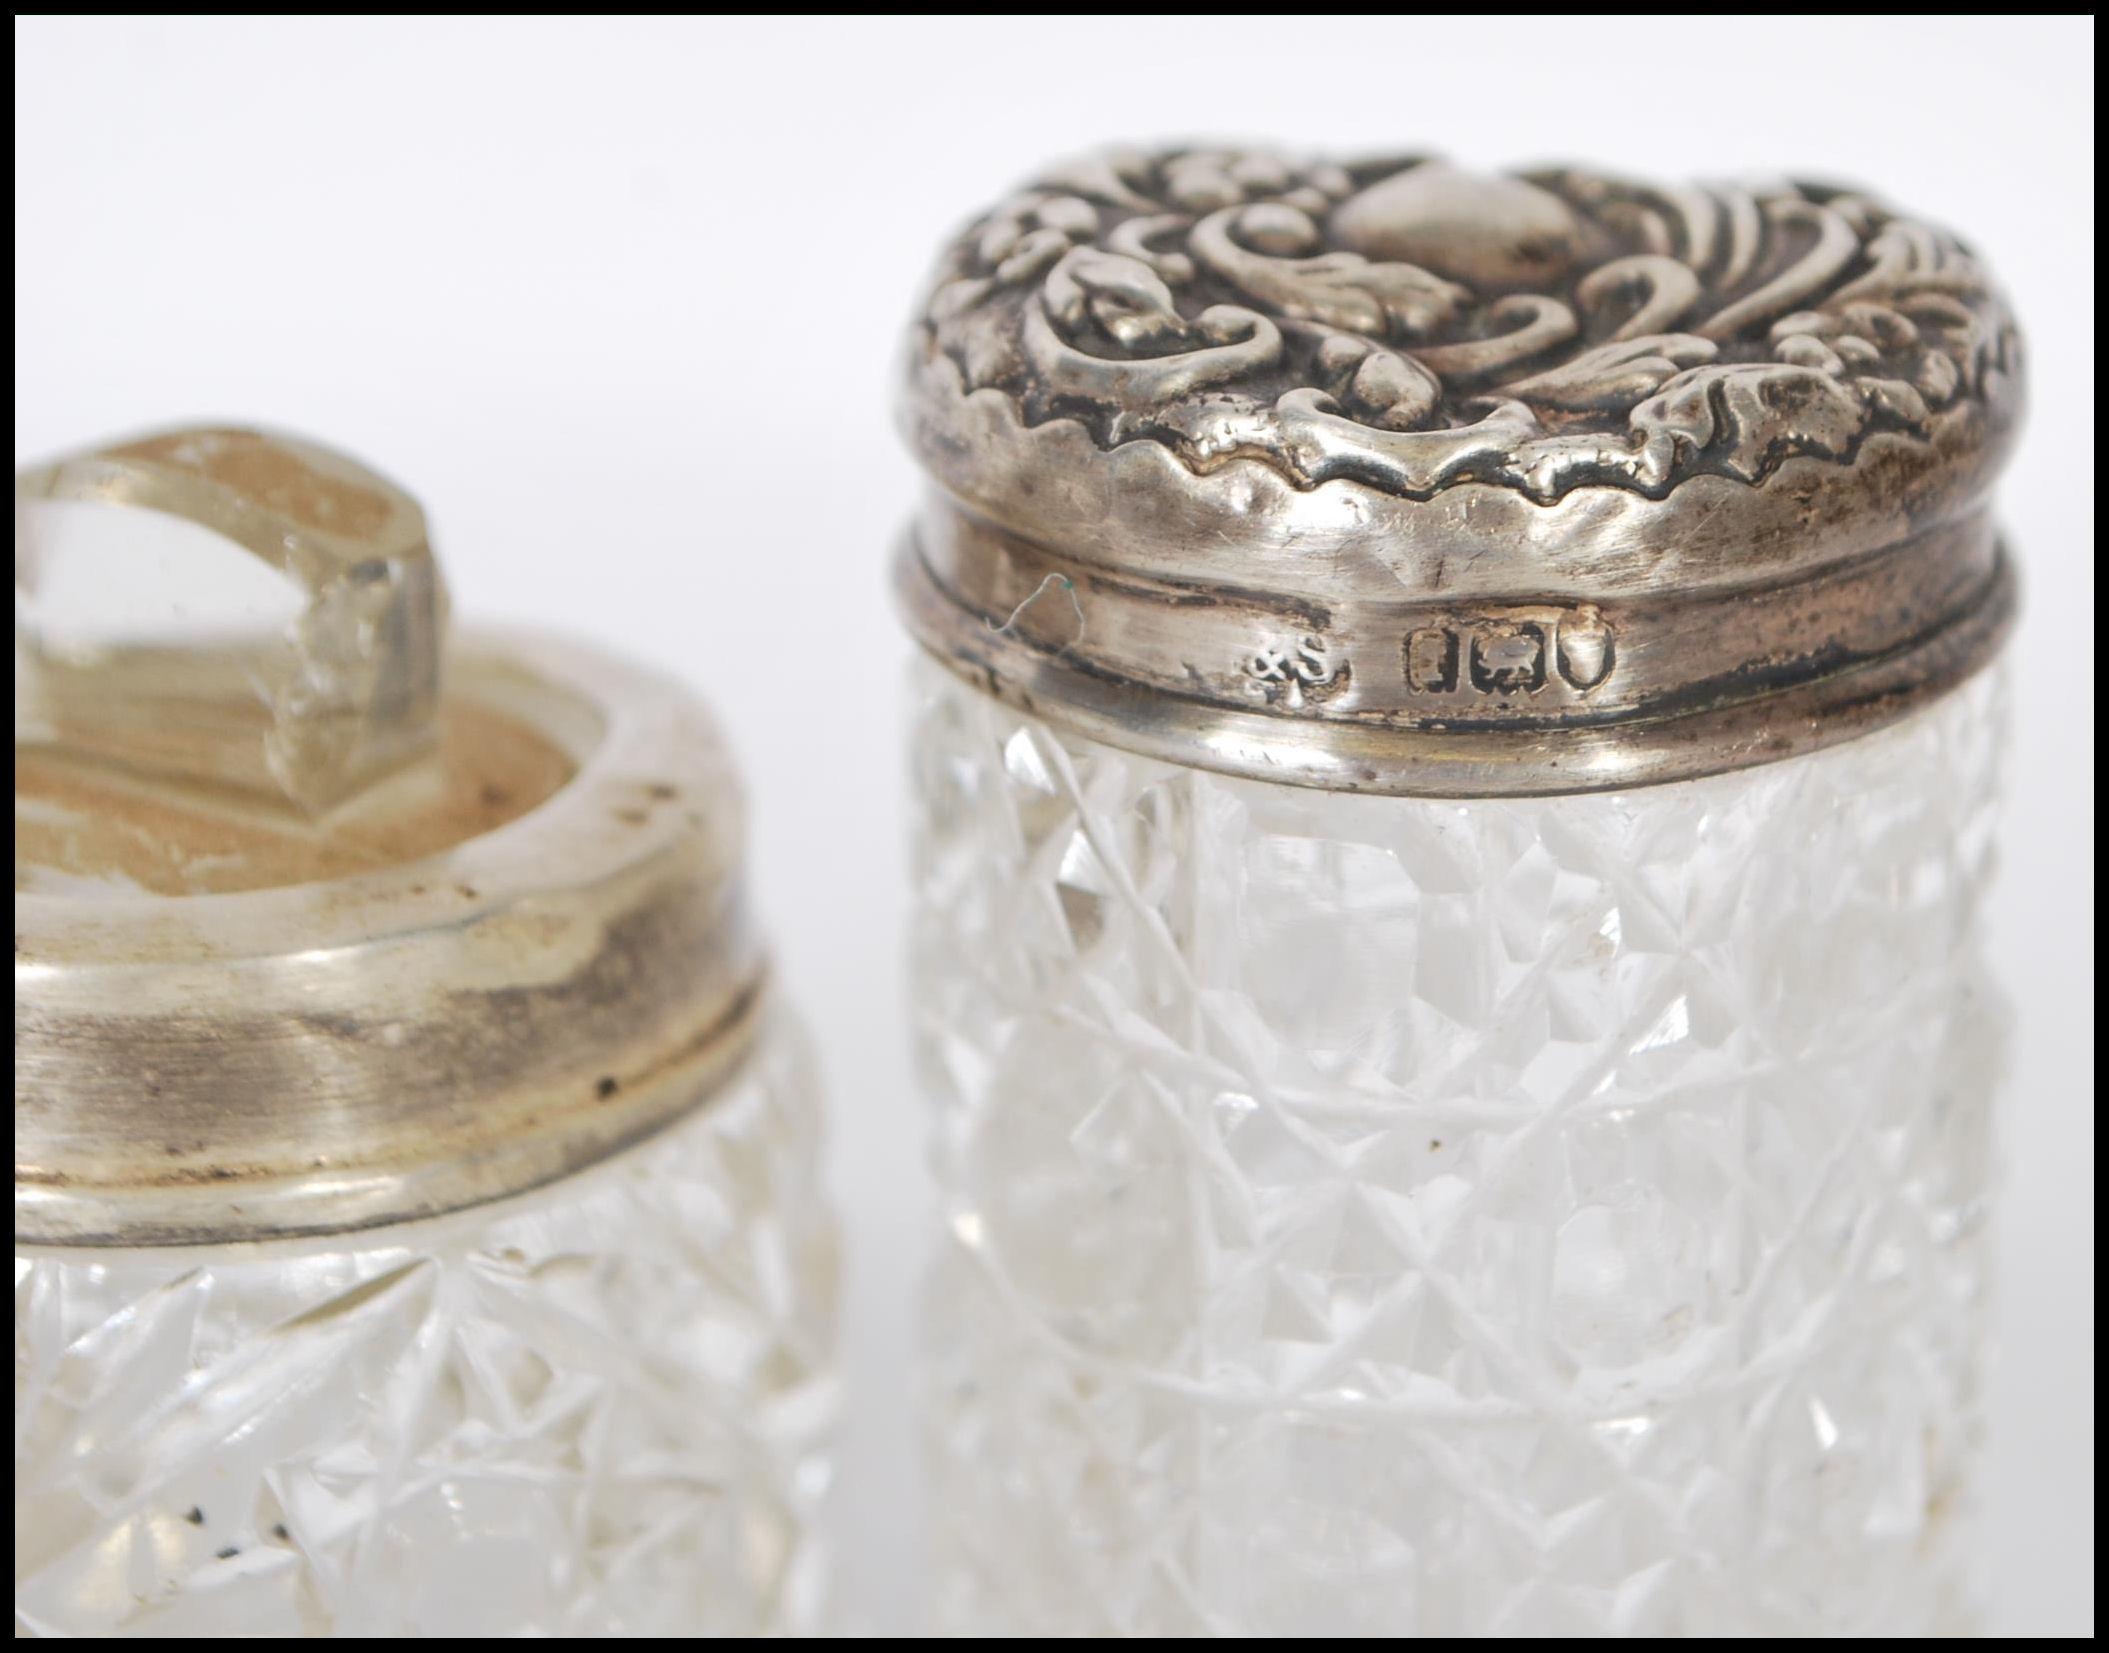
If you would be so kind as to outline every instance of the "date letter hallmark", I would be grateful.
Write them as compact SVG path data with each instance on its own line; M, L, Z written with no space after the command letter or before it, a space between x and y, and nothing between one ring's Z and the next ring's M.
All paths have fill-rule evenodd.
M1403 645L1405 683L1411 695L1502 699L1538 695L1551 682L1578 696L1588 694L1610 676L1615 660L1614 633L1594 604L1584 604L1569 608L1537 608L1463 618L1418 628L1408 634Z
M1309 701L1323 701L1344 676L1346 666L1333 664L1325 639L1305 634L1291 648L1263 647L1244 664L1245 675L1270 705L1281 704L1299 708Z

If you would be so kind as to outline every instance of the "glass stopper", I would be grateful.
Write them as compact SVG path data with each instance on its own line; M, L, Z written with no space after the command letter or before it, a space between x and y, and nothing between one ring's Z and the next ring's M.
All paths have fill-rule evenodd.
M348 458L302 440L247 430L185 429L69 456L16 475L16 740L163 779L239 791L320 818L422 769L436 751L446 593L418 504L384 478Z

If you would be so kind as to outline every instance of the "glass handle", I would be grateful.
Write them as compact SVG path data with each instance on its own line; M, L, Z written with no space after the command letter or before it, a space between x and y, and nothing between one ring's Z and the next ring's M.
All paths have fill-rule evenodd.
M420 506L398 487L348 458L295 438L243 430L185 429L77 454L16 474L16 733L25 740L161 778L237 791L320 816L366 797L434 755L447 598ZM210 531L203 535L139 515L153 512ZM223 555L231 541L265 565Z

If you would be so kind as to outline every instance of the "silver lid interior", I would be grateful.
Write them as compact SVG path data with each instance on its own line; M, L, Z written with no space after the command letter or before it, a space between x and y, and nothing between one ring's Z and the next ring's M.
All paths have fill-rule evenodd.
M414 501L361 466L309 444L250 432L188 431L81 455L17 479L16 1239L27 1243L166 1244L329 1232L431 1215L545 1183L648 1135L708 1097L750 1046L765 972L741 893L742 809L723 742L683 689L593 650L532 637L482 635L443 645L444 593ZM285 576L290 608L267 623L211 604L207 569L177 568L207 614L156 635L86 635L58 623L66 537L39 529L37 510L51 504L115 506L116 567L152 538L140 506L215 531L198 555L255 556Z

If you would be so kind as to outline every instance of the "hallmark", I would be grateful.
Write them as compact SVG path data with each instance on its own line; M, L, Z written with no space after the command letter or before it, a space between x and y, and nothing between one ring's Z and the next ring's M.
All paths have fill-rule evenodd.
M1456 688L1460 640L1455 631L1444 627L1425 627L1410 633L1405 646L1406 673L1409 689L1419 693L1446 693Z
M1407 691L1416 695L1448 695L1461 692L1479 696L1535 695L1544 689L1554 674L1576 694L1586 694L1606 680L1614 666L1614 634L1595 605L1583 604L1567 610L1534 609L1508 616L1487 615L1419 627L1408 634L1402 648Z
M1536 624L1491 622L1472 628L1470 651L1470 673L1472 686L1482 694L1536 692L1544 685L1546 644L1545 629Z
M1285 697L1293 704L1300 706L1307 692L1324 690L1334 683L1339 671L1330 658L1325 639L1305 634L1292 648L1264 647L1248 659L1244 669L1252 681L1261 688L1270 703Z

